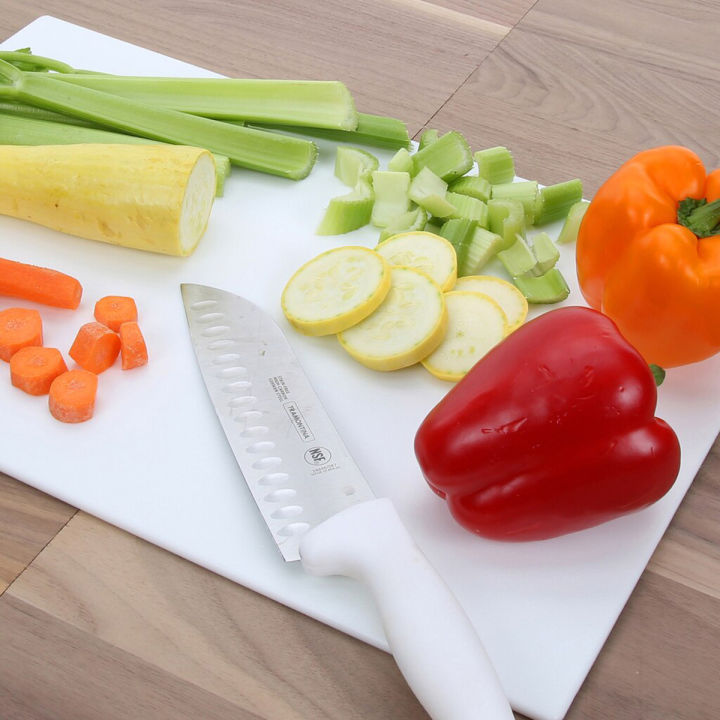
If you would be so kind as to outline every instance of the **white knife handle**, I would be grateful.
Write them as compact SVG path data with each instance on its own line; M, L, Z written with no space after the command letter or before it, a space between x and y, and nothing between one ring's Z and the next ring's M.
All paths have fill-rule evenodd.
M463 609L413 541L389 499L378 499L351 506L310 530L300 541L300 555L305 570L316 575L344 575L361 581L369 587L378 605L387 639L398 666L415 695L434 720L513 720L513 714L494 670L478 636Z

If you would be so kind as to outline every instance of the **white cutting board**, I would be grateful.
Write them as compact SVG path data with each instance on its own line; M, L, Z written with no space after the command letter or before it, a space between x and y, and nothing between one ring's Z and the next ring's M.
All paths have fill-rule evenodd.
M78 326L92 319L93 302L107 293L135 296L150 354L150 365L125 373L115 366L101 376L96 416L82 425L63 425L48 415L46 398L31 398L9 385L7 364L0 364L0 470L160 546L380 648L388 648L371 599L355 582L340 578L322 579L306 576L298 565L283 563L242 480L201 381L190 345L179 290L180 282L205 283L242 294L266 309L283 328L352 454L377 494L391 497L416 540L456 594L480 633L514 709L539 720L562 719L720 429L720 356L692 367L671 370L660 392L658 413L677 430L684 454L680 476L671 492L652 508L587 531L545 542L506 544L483 540L459 528L421 478L412 450L415 428L451 387L417 367L389 374L370 371L347 357L333 338L305 338L289 329L277 302L284 283L300 264L321 251L342 244L375 245L378 231L363 229L341 238L319 238L313 232L330 197L347 191L333 176L334 145L321 143L321 159L309 178L299 183L238 170L229 178L224 197L216 201L208 232L192 258L177 260L67 236L14 219L0 218L0 256L60 269L77 277L85 287L82 304L75 312L39 307L45 321L46 344L68 350ZM125 74L211 76L209 72L50 17L41 17L0 45L4 50L30 46L36 54L54 57L77 67ZM573 247L564 247L560 265L573 290L566 304L583 304L575 281ZM19 303L0 297L0 309ZM383 164L392 153L378 152Z

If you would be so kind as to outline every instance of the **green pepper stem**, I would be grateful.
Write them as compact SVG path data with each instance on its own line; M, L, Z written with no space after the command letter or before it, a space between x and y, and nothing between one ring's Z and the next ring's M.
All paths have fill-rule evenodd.
M678 223L688 228L700 238L720 234L720 198L710 203L703 199L699 200L688 198L680 203L678 209Z
M661 367L655 364L648 364L654 379L656 387L659 387L665 379L666 374L665 370Z

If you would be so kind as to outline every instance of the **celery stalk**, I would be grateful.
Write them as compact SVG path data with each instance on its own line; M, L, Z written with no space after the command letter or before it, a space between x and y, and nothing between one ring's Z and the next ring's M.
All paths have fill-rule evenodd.
M501 241L501 237L477 225L477 221L468 219L451 219L444 223L439 234L450 242L456 250L457 260L457 275L461 277L475 274L494 256Z
M142 104L112 94L59 82L43 73L30 73L19 70L11 64L0 59L0 99L8 99L27 103L53 111L64 113L147 138L177 144L204 147L211 151L228 157L234 165L293 179L302 179L309 174L317 158L317 147L309 141L231 124Z
M464 218L474 220L481 226L487 228L488 226L488 208L485 202L471 196L448 191L444 198L455 207L450 216L452 218Z
M0 111L0 145L50 145L95 143L108 144L163 144L158 141L89 127L70 125L29 117L20 117ZM216 196L222 197L225 181L230 172L230 162L227 157L213 153L216 167Z
M361 176L354 189L350 193L332 198L316 231L316 235L338 235L353 231L367 224L370 220L374 199L373 189L367 176Z
M535 216L535 225L542 225L565 218L570 208L576 203L582 200L583 188L581 180L576 178L565 182L543 187L539 192Z
M492 184L496 184L512 182L515 176L515 170L514 159L511 152L506 148L502 146L497 146L478 151L473 155L478 167L478 175L485 178Z
M437 176L427 167L423 167L411 181L408 192L408 197L419 206L438 218L450 217L457 209L446 199L447 183Z
M557 244L564 244L576 242L580 226L586 211L589 205L589 201L581 200L571 206L569 210L557 239Z
M501 236L503 240L501 249L505 249L514 243L518 234L524 236L526 228L524 211L521 203L513 200L490 199L487 204L488 210L488 229Z
M567 298L569 294L569 288L564 278L558 268L554 267L542 275L526 275L513 278L513 282L521 291L529 303L535 304L554 303L559 302Z
M522 204L524 209L526 224L530 225L533 224L539 195L539 189L537 181L520 181L516 182L501 183L492 185L491 196L492 199L516 200Z
M334 173L337 178L346 185L354 188L363 176L370 176L371 173L379 168L379 160L375 156L363 149L350 146L339 146L336 150L336 155Z
M555 266L560 256L559 250L547 233L542 232L532 237L531 241L532 245L532 251L537 261L537 263L534 269L535 274L543 274Z
M486 202L490 199L492 191L492 186L486 179L478 176L464 176L450 183L448 189L452 192L471 196L480 200Z
M373 171L372 176L372 185L375 195L370 222L377 227L383 228L390 224L393 220L411 209L411 202L408 196L410 184L410 175L404 172L384 171Z
M408 172L409 174L412 170L413 165L412 160L412 156L407 148L399 148L388 163L388 170L393 171Z
M312 128L297 126L282 126L278 124L258 124L264 128L281 130L347 144L360 145L391 149L409 148L410 140L406 125L398 119L359 112L357 128L350 131L321 128Z
M423 167L427 167L444 180L449 183L462 176L470 170L473 164L472 153L466 140L462 134L456 131L449 131L413 155L413 174L417 174Z
M514 243L507 248L498 252L497 256L509 274L514 280L518 277L530 274L537 265L537 259L521 235L517 235Z
M326 128L351 131L357 128L358 118L353 99L346 86L338 81L226 78L199 78L145 77L93 74L56 73L51 75L53 79L120 96L145 104L217 119L239 119L255 123L270 123L280 125Z
M396 234L415 231L423 231L426 227L428 216L427 212L421 207L416 208L400 215L393 219L381 232L379 238L379 243Z

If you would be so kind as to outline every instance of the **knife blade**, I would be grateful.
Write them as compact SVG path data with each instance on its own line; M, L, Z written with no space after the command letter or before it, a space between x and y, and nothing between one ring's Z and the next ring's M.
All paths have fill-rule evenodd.
M377 604L391 650L404 678L434 720L512 720L513 716L498 679L475 629L457 600L417 547L388 498L376 499L324 409L283 332L267 313L245 298L217 288L187 283L180 285L191 341L206 389L246 483L285 561L300 560L307 572L317 575L347 575L367 584Z

